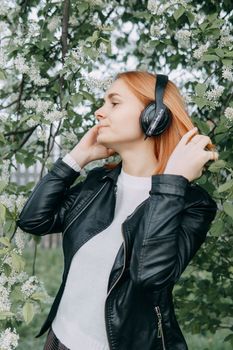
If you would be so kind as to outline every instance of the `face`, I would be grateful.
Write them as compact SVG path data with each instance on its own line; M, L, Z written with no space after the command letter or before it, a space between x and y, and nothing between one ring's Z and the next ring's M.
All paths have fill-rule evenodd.
M139 123L139 118L142 110L145 108L143 104L129 89L122 79L118 79L111 84L104 97L106 103L94 113L99 122L103 127L100 127L97 137L97 142L115 150L116 152L121 153L120 150L132 148L135 144L144 140L144 134Z

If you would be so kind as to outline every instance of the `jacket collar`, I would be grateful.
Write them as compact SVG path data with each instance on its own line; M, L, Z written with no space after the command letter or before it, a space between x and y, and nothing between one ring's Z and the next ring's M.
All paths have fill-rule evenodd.
M102 181L106 179L106 178L110 178L112 179L114 183L116 183L122 167L122 160L121 160L114 169L105 169L105 173L104 174L101 178L100 180Z

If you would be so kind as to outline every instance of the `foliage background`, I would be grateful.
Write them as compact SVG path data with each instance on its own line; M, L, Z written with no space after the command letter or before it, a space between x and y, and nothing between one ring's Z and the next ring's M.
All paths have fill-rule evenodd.
M0 297L0 349L15 349L20 335L40 312L46 293L40 280L36 279L31 284L30 273L34 276L38 262L36 258L38 238L30 237L30 247L34 246L32 267L16 281L15 276L25 272L28 257L24 249L28 236L16 228L15 221L26 198L36 183L20 185L12 180L12 175L22 163L26 168L40 163L40 179L52 165L54 148L58 147L62 156L76 144L90 127L95 124L94 111L101 106L103 91L108 86L116 72L120 70L138 69L167 74L180 88L185 98L192 120L202 133L210 136L212 141L218 148L219 160L211 164L197 182L206 189L218 203L218 212L203 247L182 276L174 291L176 312L183 330L188 334L201 334L206 338L218 332L226 345L233 345L232 281L233 275L232 259L233 179L232 173L233 157L232 153L233 119L232 85L233 77L232 68L233 50L232 29L233 13L231 0L212 1L156 0L127 1L81 0L72 1L4 0L1 5L0 18L1 47L0 52L0 120L1 171L0 186L1 193L0 214L1 231L0 266L2 277L0 287L4 297ZM205 349L214 348L206 343Z

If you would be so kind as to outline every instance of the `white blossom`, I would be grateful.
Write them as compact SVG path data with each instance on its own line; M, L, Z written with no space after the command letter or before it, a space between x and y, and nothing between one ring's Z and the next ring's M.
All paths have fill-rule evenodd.
M178 30L175 36L181 47L188 48L190 46L190 42L191 32L189 30L185 29L182 29Z
M57 110L53 109L55 110L53 110L49 112L44 113L44 116L45 120L49 121L51 123L57 121L58 121L67 115L67 112L64 110L61 111Z
M8 287L14 286L13 285L18 283L22 283L28 279L29 278L28 274L24 271L21 271L20 273L13 271L12 271L10 275L10 277L9 275L7 279Z
M42 100L38 98L39 99L32 99L24 101L23 104L26 109L29 109L36 110L37 113L42 113L42 114L47 112L51 107L52 106L52 102L50 101Z
M6 51L1 48L0 51L0 68L4 69L6 67L7 61L7 57L5 52Z
M218 43L218 47L222 48L223 47L229 47L231 50L233 43L233 36L231 35L230 34L230 29L228 28L222 28L220 32L221 35L219 40Z
M161 24L158 24L152 23L150 29L150 33L151 37L159 38L161 35L162 27L161 29Z
M224 112L225 117L230 121L232 122L233 120L233 107L227 107Z
M15 349L18 345L19 336L16 332L15 328L14 327L13 332L10 328L6 328L1 334L0 332L0 342L1 350L11 350Z
M227 66L223 66L222 69L222 77L227 80L232 82L233 80L233 76L232 67Z
M15 210L16 204L15 206L16 196L17 195L11 194L12 195L8 194L5 193L0 195L0 200L1 204L3 204L10 212Z
M38 289L39 283L39 282L36 276L32 276L21 286L21 290L25 297L29 297Z
M11 303L9 297L9 292L7 288L2 285L0 285L0 312L9 312L11 307Z
M206 44L198 46L200 47L196 49L195 49L193 53L194 58L199 59L201 59L204 53L208 50L209 44L210 43L206 43Z
M64 136L66 140L70 141L72 143L78 142L78 138L76 134L72 131L70 132L66 132Z
M99 54L103 53L107 53L107 45L105 43L101 42L99 47L98 50Z
M219 86L216 88L205 92L205 96L208 100L213 101L215 101L219 99L222 94L224 90L224 87L223 86Z
M16 245L18 249L20 254L21 254L23 249L24 249L27 239L27 235L18 227L17 229L14 237Z
M9 116L7 113L3 112L0 111L0 118L1 122L6 122L8 120Z
M14 59L14 63L15 67L19 72L23 74L27 74L30 70L30 68L28 64L26 64L26 60L25 59L22 55L18 54L16 58Z
M0 16L6 16L8 13L10 9L10 6L9 1L5 0L3 0L1 1L0 12Z
M31 118L27 120L26 123L29 127L33 127L37 125L38 123L39 122L35 120Z
M4 286L8 281L8 277L4 274L6 273L1 272L0 277L0 286Z
M39 141L46 142L47 138L46 130L45 129L37 128L37 136Z
M39 35L40 35L40 27L36 21L30 21L29 23L27 35L28 39L30 39L30 40L35 37Z
M90 5L91 6L104 6L105 4L103 0L86 0Z
M3 160L1 172L0 180L5 182L8 183L10 178L9 168L10 164L10 160Z
M97 89L106 90L111 85L113 81L113 77L109 77L105 79L100 79L93 77L89 74L88 76L84 78L84 85L85 85L91 90Z
M61 25L61 21L60 17L56 16L53 16L50 20L47 26L50 32L52 32L56 31L57 28ZM69 21L70 23L70 20Z

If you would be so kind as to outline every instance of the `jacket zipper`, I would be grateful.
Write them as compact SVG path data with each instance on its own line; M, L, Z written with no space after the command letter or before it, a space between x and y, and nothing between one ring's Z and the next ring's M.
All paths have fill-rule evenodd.
M98 195L106 185L107 183L106 181L102 187L101 185L101 187L93 196L86 204L82 209L71 221L63 232L63 236L62 234L63 238L66 232L72 224L83 212L93 201Z
M162 344L163 350L166 350L164 336L162 322L162 317L161 313L160 308L159 306L155 306L155 310L157 315L158 321L158 329L157 338L162 338Z

